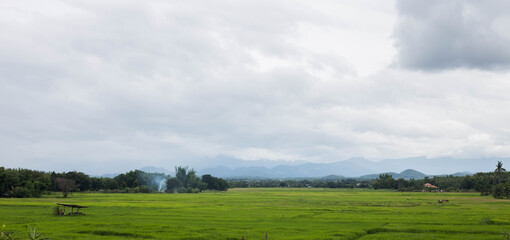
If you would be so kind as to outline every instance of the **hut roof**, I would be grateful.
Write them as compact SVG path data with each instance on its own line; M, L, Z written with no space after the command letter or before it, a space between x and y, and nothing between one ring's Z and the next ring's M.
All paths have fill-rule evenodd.
M72 204L56 203L58 205L70 207L77 208L86 208L88 207L84 206Z

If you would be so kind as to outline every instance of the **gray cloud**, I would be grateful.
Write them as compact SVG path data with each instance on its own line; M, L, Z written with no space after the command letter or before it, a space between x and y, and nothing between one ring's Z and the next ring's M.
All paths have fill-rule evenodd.
M491 69L507 69L510 65L510 37L508 33L510 29L510 13L506 10L510 9L510 2L502 0L480 1L466 1L442 1L438 0L430 1L407 1L397 0L397 9L399 14L394 33L398 55L398 64L405 68L425 70L442 70L458 68Z

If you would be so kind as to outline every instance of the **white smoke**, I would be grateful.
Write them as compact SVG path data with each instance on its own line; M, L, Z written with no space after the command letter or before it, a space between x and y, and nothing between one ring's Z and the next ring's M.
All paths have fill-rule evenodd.
M164 192L166 189L167 188L166 179L161 179L158 185L158 191L160 192Z
M167 183L166 185L167 176L166 176L163 174L155 176L153 174L152 179L152 183L151 185L155 187L158 192L164 192L166 191Z

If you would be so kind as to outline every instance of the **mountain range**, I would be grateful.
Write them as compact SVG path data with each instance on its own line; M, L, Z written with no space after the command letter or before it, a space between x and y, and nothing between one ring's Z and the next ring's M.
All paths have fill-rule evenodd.
M412 178L419 179L425 176L452 175L461 176L478 172L488 172L493 171L498 161L510 164L510 159L504 158L480 158L462 159L445 157L443 158L432 158L422 157L399 159L388 159L376 162L368 160L364 158L352 158L342 161L327 163L315 163L300 161L271 161L267 160L255 161L248 161L227 157L221 157L198 163L194 167L198 175L209 174L219 177L226 178L315 178L319 177L332 176L354 178L375 178L382 173L388 173L392 175L396 178L402 177L407 179ZM139 169L148 172L158 172L172 175L173 172L161 167L144 167ZM115 174L109 174L109 178ZM197 165L203 168L196 168Z
M415 175L411 175L417 179L425 176L442 175L464 175L472 173L493 171L498 161L506 162L510 163L510 159L493 158L475 159L434 158L418 157L417 158L397 159L389 159L376 162L371 161L364 158L352 158L342 161L327 163L315 163L283 164L273 167L257 166L255 161L252 166L246 166L234 168L228 167L224 165L198 170L198 175L207 174L226 178L247 177L284 178L315 177L322 177L332 175L347 177L362 177L374 175L377 177L380 173L390 173L395 175L404 174L402 178L407 178L405 170L409 169L413 169L423 174L423 176Z

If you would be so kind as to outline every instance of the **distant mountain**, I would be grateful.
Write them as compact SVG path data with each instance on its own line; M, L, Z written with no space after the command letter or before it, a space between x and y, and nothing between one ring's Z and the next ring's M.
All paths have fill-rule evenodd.
M147 166L139 169L140 170L149 173L165 173L163 174L169 175L173 173L164 168L151 166Z
M169 175L173 174L173 173L164 168L162 168L151 166L147 166L139 169L139 170L150 173L163 173ZM113 178L121 174L122 173L106 173L108 174L98 175L90 175L93 177Z
M198 171L198 175L209 174L215 176L227 178L240 177L255 177L278 178L289 178L312 177L321 177L331 175L339 175L347 177L354 177L370 173L373 173L373 171L362 166L361 165L351 161L341 161L343 162L325 163L308 163L297 165L281 165L271 168L250 166L252 167L243 167L232 169L224 166L220 166L213 168L209 168Z
M452 176L458 177L456 176L462 176L473 175L473 173L466 171L464 171L462 172L453 173Z
M432 175L428 177L439 176L449 176L460 177L468 175L473 175L473 173L465 171L463 172L459 172L451 174L446 174L436 175Z
M377 162L368 167L374 170L373 166L380 171L378 172L387 172L391 171L398 172L408 169L413 169L430 174L437 175L451 174L453 172L486 172L493 171L498 161L501 161L505 164L510 164L510 159L506 158L477 158L463 159L447 157L432 158L422 157L415 157L417 158L394 159L388 159Z
M408 169L403 171L394 178L415 179L424 179L427 175L421 172L412 169Z
M243 160L227 156L222 155L212 158L207 158L200 160L195 160L194 166L200 166L199 169L214 168L220 166L227 166L232 169L244 167L250 167L254 166L261 167L271 168L275 167L279 165L288 165L293 166L306 163L306 161L294 160L296 161L282 160L263 160L265 159L259 160Z
M104 174L100 176L96 176L98 177L109 178L113 178L121 174L119 173L106 173L108 174ZM94 175L93 177L95 177Z
M319 177L315 179L322 180L340 180L345 179L345 177L336 175L327 175L329 176Z
M412 169L408 169L406 170L405 170L400 173L391 172L387 172L386 174L391 174L394 179L403 178L407 180L410 179L424 179L427 175L418 171ZM369 174L371 175L365 175L358 178L362 179L373 179L378 178L380 174ZM384 173L380 173L383 174L385 174Z
M371 179L375 179L379 177L380 175L381 174L388 174L392 176L394 178L396 178L397 175L399 175L399 173L391 172L384 172L386 173L373 174L364 175L357 178L365 180Z
M388 159L377 162L370 161L364 158L352 158L342 161L327 163L314 163L292 162L289 164L270 165L268 161L246 161L230 158L222 159L222 163L232 163L232 165L225 164L204 168L198 171L198 174L208 174L225 178L240 177L288 178L315 177L321 177L331 175L337 175L347 177L360 177L358 176L368 177L374 174L377 178L380 173L391 173L407 179L412 178L419 179L424 177L426 172L430 176L450 175L459 176L472 175L472 173L493 171L497 162L501 161L505 164L510 164L510 159L496 158L468 159L456 159L447 157L439 158L415 157L416 158L394 159ZM413 169L414 173L410 170L406 172L407 169Z

